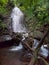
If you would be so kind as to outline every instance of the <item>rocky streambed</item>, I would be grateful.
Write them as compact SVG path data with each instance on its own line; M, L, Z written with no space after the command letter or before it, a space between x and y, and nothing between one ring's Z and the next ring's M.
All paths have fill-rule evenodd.
M2 48L0 48L0 65L28 65L32 56L32 54L30 53L30 51L26 48L26 46L23 47L22 45L17 45L19 43L20 44L21 41L17 41L20 38L22 40L21 35L18 34L16 35L14 34L14 36L11 37L11 36L8 35L5 35L3 37L1 36L0 42L2 38L2 43L3 43L3 45ZM41 56L43 56L47 60L47 62L49 62L49 52L48 52L49 51L49 48L48 47L44 48L45 46L44 47L42 46L40 51ZM33 42L33 37L32 37L32 34L29 35L29 37L26 36L26 40L24 40L24 38L23 39L25 43L29 43L30 47L32 44L31 43L34 43L34 47L36 47L39 41L36 40L34 39L34 42ZM42 61L39 60L39 62L37 62L37 65L41 65L41 63ZM26 34L23 34L25 36ZM15 38L15 39L12 39L12 38ZM25 47L25 50L24 50L24 47ZM45 53L47 53L45 54ZM16 38L15 37L16 37ZM17 40L16 39L17 39ZM15 41L16 40L16 41ZM4 43L3 43L4 42ZM1 44L1 43L0 43ZM0 46L1 47L1 46Z

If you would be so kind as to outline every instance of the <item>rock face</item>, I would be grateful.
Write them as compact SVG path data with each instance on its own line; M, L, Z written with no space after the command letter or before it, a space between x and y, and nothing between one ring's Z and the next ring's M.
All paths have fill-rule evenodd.
M34 41L30 34L27 35L29 36L25 38L23 42L27 44L31 47L33 46ZM25 46L27 45L23 45L25 49L29 49Z
M45 23L47 24L44 24L40 30L44 35L49 29L49 23ZM48 44L49 42L49 32L47 36L45 39L44 43Z
M14 45L19 45L19 43L21 39L22 36L18 34L17 33L15 37L15 35L12 36L8 35L4 35L0 36L0 48L6 47Z
M40 40L42 39L43 35L43 33L39 31L34 31L33 34L32 34L35 39Z

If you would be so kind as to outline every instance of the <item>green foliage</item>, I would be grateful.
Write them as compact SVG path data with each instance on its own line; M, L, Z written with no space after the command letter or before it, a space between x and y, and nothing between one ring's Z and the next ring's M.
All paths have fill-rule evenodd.
M0 6L5 6L7 4L8 0L0 0Z
M6 14L8 10L7 10L6 6L8 2L8 0L0 0L0 13L1 15L5 15ZM5 30L7 28L5 23L3 23L3 22L0 17L0 30Z
M8 8L6 8L6 7L8 3L8 2L13 4L15 6L16 5L17 6L21 3L23 3L23 5L21 6L18 7L23 11L27 18L31 18L32 19L27 22L28 26L32 29L32 28L36 29L34 28L38 28L45 23L49 22L49 0L22 0L24 1L20 0L0 0L0 13L2 14L6 14L8 12ZM34 20L35 18L36 20L37 21ZM29 21L29 25L28 23ZM35 23L34 24L34 22L35 22Z
M3 23L0 19L0 29L3 30L7 29L7 27L5 23Z
M49 4L48 0L42 0L38 2L39 3L35 5L34 8L33 12L34 16L38 19L38 21L36 25L36 29L37 28L41 26L45 23L49 22L49 11L48 13L49 9L48 4Z
M3 15L7 13L7 9L6 6L8 2L8 0L0 0L0 14L4 14Z
M49 1L48 0L29 0L29 1L31 4L27 4L27 7L24 6L26 8L25 13L27 15L27 17L30 17L31 16L32 17L33 26L32 23L29 23L29 25L31 29L33 27L35 29L35 28L38 28L41 27L42 25L46 23L49 22ZM37 21L36 22L33 20L33 18L37 19ZM26 3L29 3L26 1ZM29 21L30 22L30 21ZM34 23L35 22L35 23ZM31 25L30 24L31 24ZM32 26L31 25L32 25Z
M7 13L7 9L3 8L5 7L0 7L0 14L4 14L3 15Z

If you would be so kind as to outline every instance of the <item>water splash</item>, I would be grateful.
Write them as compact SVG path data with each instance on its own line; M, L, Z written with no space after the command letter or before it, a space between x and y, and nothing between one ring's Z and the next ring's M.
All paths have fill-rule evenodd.
M18 46L11 46L13 47L8 50L13 51L18 51L22 49L23 49L23 44L22 46L21 41ZM25 39L25 37L28 37L28 33L27 33L23 34L22 38L23 36L22 41L26 40Z
M26 28L24 27L22 23L24 20L24 15L22 11L17 7L14 7L11 14L12 24L12 26L13 32L17 33L15 32L26 32Z
M47 47L47 45L42 45L40 50L40 54L46 58L47 58L49 53L48 49L44 48ZM34 40L34 48L36 48L39 43L39 41L35 39ZM44 47L44 46L45 46L46 47Z
M42 55L47 58L48 57L48 53L49 53L47 49L46 48L45 49L43 45L41 48L40 54L41 52L41 56Z
M22 49L23 47L21 43L20 42L19 46L14 46L8 50L12 51L18 51Z
M34 42L33 47L36 48L39 43L39 41L35 39L34 38Z

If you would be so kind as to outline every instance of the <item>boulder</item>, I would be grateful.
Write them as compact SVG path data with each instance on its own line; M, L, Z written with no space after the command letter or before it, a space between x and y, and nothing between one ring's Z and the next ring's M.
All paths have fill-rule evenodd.
M41 40L44 35L42 32L38 31L34 31L33 33L33 37L38 40Z

